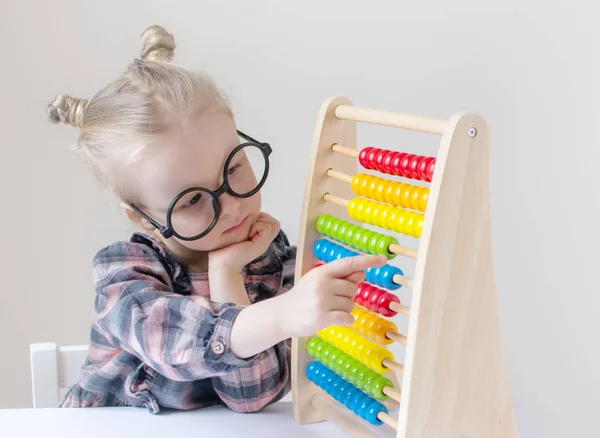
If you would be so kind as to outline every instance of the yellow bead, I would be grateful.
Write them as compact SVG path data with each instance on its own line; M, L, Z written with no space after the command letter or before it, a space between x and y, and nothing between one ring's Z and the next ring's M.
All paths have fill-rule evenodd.
M381 227L387 229L391 229L390 224L390 218L393 211L393 207L385 205L386 206L382 206L382 211L380 215L380 221Z
M375 204L373 207L371 214L371 223L376 226L381 227L381 223L380 222L381 218L381 214L383 210L381 204Z
M406 222L407 224L406 212L397 209L398 213L395 223L394 221L394 231L404 234L406 234Z
M358 206L357 198L353 198L349 203L347 209L349 216L355 219L357 219L356 217Z
M352 179L351 186L352 189L355 194L360 196L360 184L362 180L362 175L365 175L360 173L355 175Z
M363 222L372 223L373 212L373 208L376 206L371 203L367 203L365 207L362 217L363 218L362 220Z

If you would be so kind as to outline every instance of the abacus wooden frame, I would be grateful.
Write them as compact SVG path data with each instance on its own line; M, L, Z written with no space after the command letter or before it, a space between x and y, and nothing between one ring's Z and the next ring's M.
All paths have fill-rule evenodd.
M317 121L307 175L298 240L296 278L301 278L316 262L311 250L314 242L321 237L315 228L319 215L328 213L356 224L341 207L324 202L323 195L329 193L350 199L355 197L349 184L327 177L327 170L332 169L352 175L357 174L358 160L332 152L332 145L337 144L356 149L356 122L369 123L442 135L417 255L407 339L404 375L402 379L397 437L517 438L518 431L514 415L503 354L497 308L491 242L489 207L489 137L486 123L479 114L459 113L445 120L354 107L348 98L332 97L323 103ZM295 419L302 424L333 420L354 436L376 436L359 418L307 380L305 368L312 359L307 353L306 346L310 338L294 338L292 342L292 389Z

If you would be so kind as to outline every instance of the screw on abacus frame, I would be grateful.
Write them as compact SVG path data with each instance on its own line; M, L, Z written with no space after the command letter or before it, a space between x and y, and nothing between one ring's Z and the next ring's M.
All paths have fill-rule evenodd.
M468 135L472 138L476 136L477 135L477 131L476 128L472 127L471 127L468 132Z

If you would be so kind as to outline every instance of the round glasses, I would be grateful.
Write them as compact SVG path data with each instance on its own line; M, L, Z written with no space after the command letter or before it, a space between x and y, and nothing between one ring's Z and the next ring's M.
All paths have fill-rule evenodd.
M248 141L239 145L228 155L222 173L223 183L217 190L213 191L203 187L191 187L180 192L173 200L167 210L166 225L161 225L130 202L131 207L145 218L167 238L174 236L182 240L188 241L200 239L213 230L217 223L220 215L220 207L218 199L222 194L227 193L236 198L247 198L252 196L260 190L266 181L269 170L269 156L272 150L268 143L261 143L237 130L239 136Z

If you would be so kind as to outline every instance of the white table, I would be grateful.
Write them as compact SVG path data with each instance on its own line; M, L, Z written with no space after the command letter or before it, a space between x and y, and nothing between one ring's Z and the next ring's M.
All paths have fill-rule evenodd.
M327 438L348 437L333 422L326 422L310 425L299 425L293 419L292 402L280 402L265 408L262 412L254 414L237 414L221 406L217 406L193 411L173 411L152 415L144 408L113 408L23 409L12 409L0 410L0 436L23 438L35 437L54 438L108 438L119 437L136 438L141 437L146 438L155 437L160 438L239 437L284 438L307 437Z
M33 409L0 409L0 437L30 438L28 437L53 438L183 438L274 437L297 438L295 437L338 438L349 437L331 421L309 425L300 425L295 422L291 402L283 401L268 407L258 414L237 414L221 406L212 407L193 411L171 411L153 415L143 408L133 408ZM535 418L518 401L515 407L521 438L546 438L558 436L549 429L546 418ZM395 437L392 429L382 426L375 429L381 437Z

